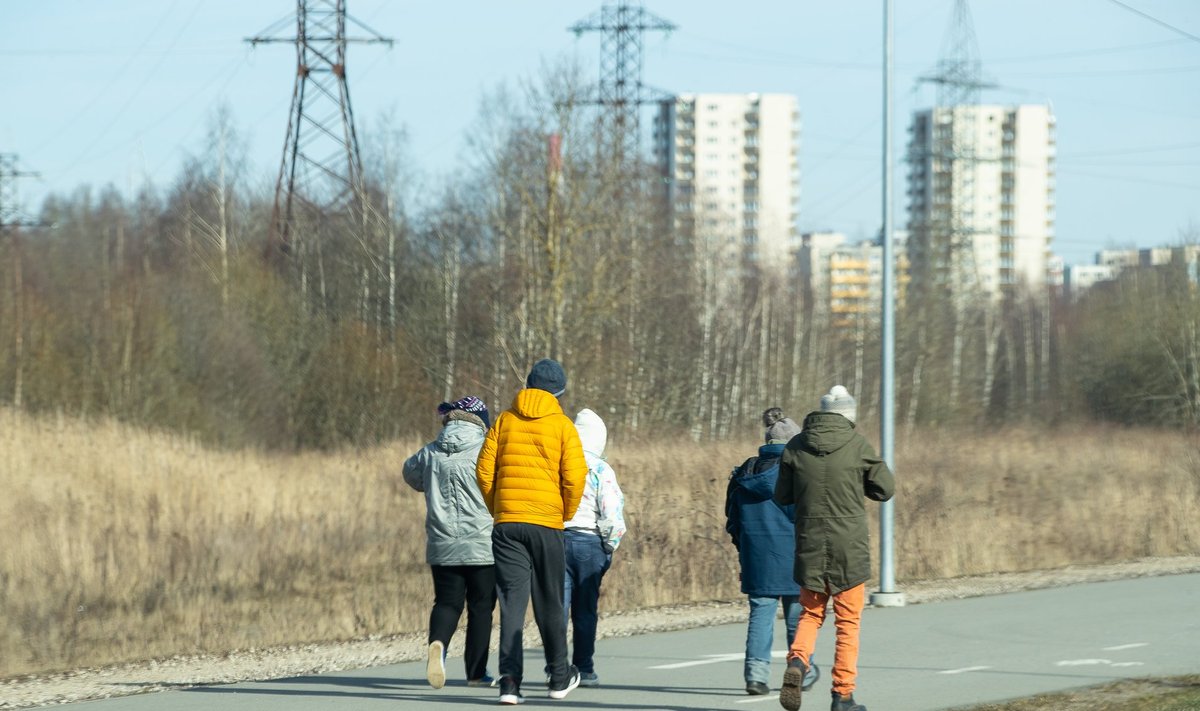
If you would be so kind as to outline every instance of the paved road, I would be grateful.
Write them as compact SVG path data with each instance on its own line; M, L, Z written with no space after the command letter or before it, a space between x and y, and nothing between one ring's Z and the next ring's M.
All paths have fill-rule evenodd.
M1200 673L1200 573L1092 584L865 612L858 699L874 711L924 711L1013 698L1132 677ZM564 701L550 701L542 683L526 683L527 708L627 709L633 711L670 711L778 709L777 696L749 697L742 691L741 656L744 628L738 624L599 642L596 666L604 687L576 690ZM407 663L352 672L191 689L71 705L85 711L187 711L216 708L254 711L335 709L352 711L495 707L496 690L468 688L457 680L437 692L426 687L423 664ZM805 698L804 709L828 708L828 673ZM831 662L833 629L829 623L819 639L817 661L824 668ZM526 652L527 670L540 669L540 650ZM450 659L448 672L461 673L461 659ZM784 667L780 658L772 675L776 685Z

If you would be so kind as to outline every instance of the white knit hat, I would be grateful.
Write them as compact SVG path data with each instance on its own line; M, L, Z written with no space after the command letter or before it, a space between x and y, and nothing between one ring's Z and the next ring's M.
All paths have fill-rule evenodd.
M856 419L856 402L845 387L841 385L834 385L829 392L820 399L820 411L841 414L853 423Z

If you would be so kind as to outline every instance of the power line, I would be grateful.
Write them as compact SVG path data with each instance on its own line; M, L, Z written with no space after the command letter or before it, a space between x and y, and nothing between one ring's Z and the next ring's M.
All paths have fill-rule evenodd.
M120 48L39 48L37 49L0 49L0 56L104 56L126 56L128 51ZM228 45L213 45L209 46L179 47L174 48L166 47L150 47L144 46L137 52L130 56L129 62L134 61L139 53L164 53L169 52L175 55L197 55L226 54L229 50Z
M1157 74L1186 73L1200 71L1200 65L1148 68L1093 70L1054 72L1035 71L1031 72L1009 72L1013 74L1024 76L1031 75L1039 77L1101 77L1119 75L1134 75Z
M130 55L128 59L109 80L85 105L74 111L69 119L65 122L48 138L33 149L34 153L59 140L63 134L85 116L90 116L92 107L116 85L121 80L137 58L146 48L149 43L162 27L178 5L181 0L175 0L166 13L164 13L154 27L147 35L142 44Z
M1129 148L1099 151L1092 151L1069 154L1058 156L1061 158L1075 158L1097 156L1121 155L1169 151L1200 147L1200 142L1190 142L1192 143L1173 144L1152 146L1137 148Z
M1081 161L1072 160L1072 166L1076 165L1108 167L1119 167L1123 168L1132 167L1176 167L1189 166L1200 167L1200 160L1184 161L1140 161L1136 162L1118 161L1098 161L1085 159Z
M1191 40L1200 43L1200 37L1146 13L1125 3L1120 0L1108 0L1112 3L1165 28Z
M1154 185L1177 188L1188 190L1200 191L1200 185L1192 185L1151 179L1135 178L1125 175L1112 175L1088 172L1069 167L1058 167L1059 172L1068 173L1111 181L1120 182Z
M201 97L207 98L208 90L224 77L225 81L221 85L217 92L223 91L244 66L244 56L238 56L225 65L198 89L190 92L170 109L149 123L134 131L131 137L110 147L101 153L93 154L88 153L86 157L82 156L61 172L83 165L93 164L131 146L149 132L165 123L182 109ZM193 124L174 147L178 148L196 127L197 123ZM156 172L165 163L165 159L151 172Z
M215 96L220 96L238 74L244 65L243 57L239 57L234 60L233 70L226 79L216 91ZM189 101L193 97L189 97L153 124L142 129L132 140L136 140L145 132L158 126ZM175 144L172 149L182 148L184 144L203 121L207 120L207 116L197 119ZM223 72L216 75L193 96L202 94L218 80L223 76ZM169 151L152 171L150 175L157 174L172 156ZM257 120L250 125L257 125Z
M1157 42L1137 44L1062 52L1020 56L988 60L988 64L1017 63L1035 61L1042 61L1048 59L1061 59L1138 51L1180 44L1186 40L1165 40Z
M172 39L166 51L159 55L159 61L153 62L151 69L142 81L96 138L92 141L87 149L79 153L74 161L60 171L66 174L86 159L91 151L114 127L163 64L161 60L170 52L170 48L176 45L180 39L190 26L200 8L205 0L198 0L182 26Z

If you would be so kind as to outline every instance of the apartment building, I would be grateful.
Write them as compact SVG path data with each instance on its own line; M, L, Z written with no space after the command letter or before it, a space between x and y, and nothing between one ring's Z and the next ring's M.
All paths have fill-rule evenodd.
M677 233L686 236L717 259L731 265L745 260L782 274L786 272L796 246L795 227L799 194L798 152L800 121L797 99L787 94L683 94L661 102L654 124L654 156L662 170Z
M1116 280L1126 270L1165 268L1178 265L1182 268L1189 284L1200 285L1200 245L1190 244L1172 247L1163 246L1137 249L1107 249L1098 251L1095 256L1095 263L1090 265L1074 265L1066 267L1066 290L1071 299L1078 299L1083 293L1099 284Z
M1048 105L966 105L935 108L916 112L909 127L907 188L909 245L914 278L964 294L983 294L994 300L1018 290L1035 290L1045 286L1055 222L1055 185L1056 121Z
M883 266L882 237L854 244L848 243L845 235L837 232L813 232L802 234L796 258L801 287L812 314L818 318L827 316L830 324L837 328L849 328L857 325L878 323L881 311ZM893 256L896 269L895 287L897 308L903 307L909 281L909 267L906 249L907 233L894 234Z

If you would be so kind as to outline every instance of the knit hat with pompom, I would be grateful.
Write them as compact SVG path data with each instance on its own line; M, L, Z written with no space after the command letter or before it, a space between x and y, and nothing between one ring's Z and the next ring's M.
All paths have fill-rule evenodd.
M820 399L820 411L841 414L853 423L856 419L856 402L845 387L841 385L834 385L829 392Z

